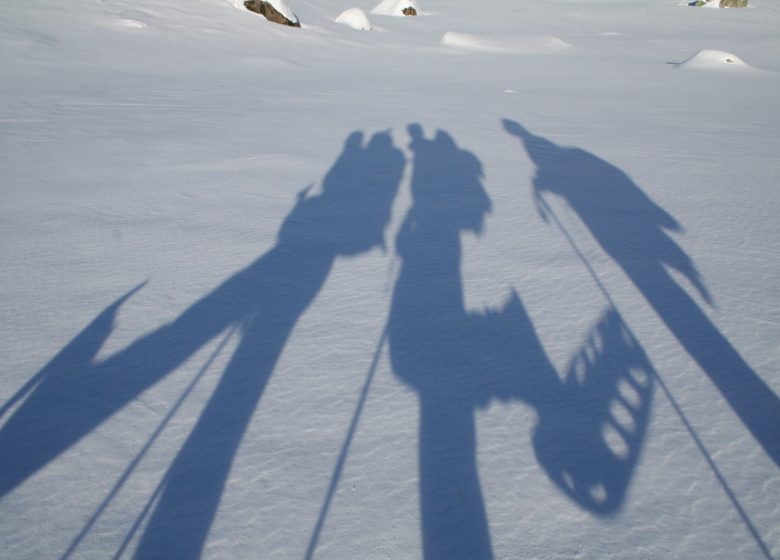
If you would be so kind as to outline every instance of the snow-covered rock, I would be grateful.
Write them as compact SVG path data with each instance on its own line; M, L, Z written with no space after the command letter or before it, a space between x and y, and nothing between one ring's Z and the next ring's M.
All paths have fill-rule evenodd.
M358 8L351 8L343 12L337 17L335 21L346 25L354 29L361 30L371 30L372 28L369 20L364 12Z
M419 11L416 6L414 0L382 0L372 11L373 14L392 16L409 16L418 15Z
M690 5L697 7L720 8L740 8L748 6L748 0L697 0Z
M246 0L243 5L249 10L262 15L268 20L272 22L294 27L300 27L300 23L297 17L287 5L281 0Z

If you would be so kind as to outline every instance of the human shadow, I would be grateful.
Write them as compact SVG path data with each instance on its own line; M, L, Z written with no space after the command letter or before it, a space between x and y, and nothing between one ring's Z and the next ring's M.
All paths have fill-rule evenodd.
M414 163L411 188L413 201L396 238L396 249L402 263L393 294L388 331L391 364L396 375L418 393L420 409L419 444L419 481L423 550L425 560L493 559L488 519L478 472L475 411L495 400L521 400L536 408L539 419L533 438L537 458L555 484L579 505L601 515L614 512L621 504L639 454L646 427L652 387L649 361L614 312L601 317L562 376L552 366L518 295L513 290L500 310L470 311L465 308L461 270L462 233L480 234L492 203L482 184L482 165L474 155L458 147L450 135L439 130L432 140L425 138L419 124L409 126ZM623 407L623 418L616 418L612 411L616 404ZM612 443L605 436L605 426L613 429Z
M304 190L281 226L273 248L184 311L179 317L100 362L93 359L110 332L114 316L123 298L109 307L23 389L28 395L0 432L0 474L0 496L4 495L89 433L142 392L166 376L216 336L232 328L238 331L241 340L193 429L165 475L152 515L135 554L136 558L199 558L239 444L292 328L321 289L337 256L354 256L384 244L384 235L405 163L404 154L393 146L389 132L376 133L366 144L363 133L355 132L347 138L343 151L323 180L321 194L310 195Z
M540 202L543 193L550 192L564 199L587 227L604 250L623 270L681 344L719 390L732 409L775 463L780 465L780 399L754 371L710 320L691 296L670 274L670 268L681 274L692 286L705 302L712 304L712 299L691 259L669 235L668 231L681 231L681 226L671 215L652 201L623 171L583 149L561 147L542 137L533 134L514 121L504 120L504 126L508 133L520 139L526 152L537 168L533 182L535 195Z

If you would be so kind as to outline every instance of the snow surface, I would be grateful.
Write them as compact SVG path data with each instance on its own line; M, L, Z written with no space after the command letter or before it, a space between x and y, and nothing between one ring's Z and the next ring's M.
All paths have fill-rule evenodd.
M382 33L357 33L333 20L346 8L337 0L297 0L290 4L309 28L267 25L229 0L74 0L0 3L0 233L0 557L17 560L49 558L498 559L763 559L780 557L780 252L780 145L780 5L758 0L747 10L695 10L668 0L493 2L490 10L471 0L426 0L424 18L385 18ZM682 72L680 62L706 51L722 50L762 73L718 61L723 71ZM503 48L496 51L440 44L447 32ZM572 47L551 52L511 50L552 36ZM377 0L353 3L369 12Z
M540 54L557 52L572 47L569 44L557 37L550 36L528 37L488 37L449 31L442 36L440 44L469 50L482 51L501 52L517 54Z

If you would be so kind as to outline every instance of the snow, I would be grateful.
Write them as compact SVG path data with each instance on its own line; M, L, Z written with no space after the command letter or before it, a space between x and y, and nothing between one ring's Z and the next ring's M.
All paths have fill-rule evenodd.
M479 36L463 33L448 31L442 36L441 44L458 48L477 51L501 52L517 54L534 54L555 53L570 48L569 44L557 37L551 36L527 37L507 37L499 38Z
M17 560L103 558L396 558L763 559L780 557L780 321L779 197L780 5L757 0L747 10L696 10L669 0L494 1L489 10L470 0L426 0L424 18L382 18L382 33L358 33L336 20L348 5L334 0L290 0L305 29L266 24L232 0L73 0L0 3L0 357L0 557ZM353 2L365 14L377 2Z
M346 25L354 29L361 30L371 30L371 25L365 13L360 8L351 8L343 12L337 17L335 21Z
M725 70L738 68L743 70L750 69L755 70L734 54L718 50L705 49L697 53L678 65L683 68L694 69L721 70Z

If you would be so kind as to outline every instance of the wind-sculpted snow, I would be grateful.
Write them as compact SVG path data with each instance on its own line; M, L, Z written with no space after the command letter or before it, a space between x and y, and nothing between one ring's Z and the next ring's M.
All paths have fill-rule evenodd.
M489 52L528 55L537 54L555 53L569 49L571 45L557 37L552 36L526 37L493 37L479 36L463 33L448 31L441 38L441 45L480 52Z

